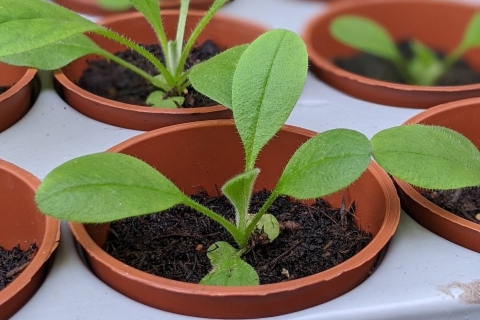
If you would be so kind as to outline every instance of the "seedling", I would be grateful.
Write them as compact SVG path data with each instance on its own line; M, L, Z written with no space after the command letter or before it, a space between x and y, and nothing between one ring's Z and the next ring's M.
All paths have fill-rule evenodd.
M390 174L420 187L449 189L480 184L480 153L470 141L456 132L445 128L419 125L400 126L379 132L370 140L361 133L347 129L335 129L320 133L303 144L290 159L271 194L258 212L249 212L251 195L255 181L261 169L255 166L260 151L281 128L296 104L306 79L308 63L305 45L297 35L289 31L280 29L267 32L249 45L232 48L192 68L190 79L196 89L232 109L236 127L244 148L245 170L223 184L222 191L235 207L236 219L233 223L183 194L173 183L151 166L131 156L114 153L99 153L80 157L62 164L47 175L36 194L36 201L41 211L55 218L87 223L100 223L165 210L180 203L192 208L216 221L229 231L235 241L235 247L225 242L217 242L207 251L214 269L201 281L202 284L235 286L258 284L258 276L254 269L241 259L250 236L256 228L262 229L272 242L280 230L274 215L267 214L269 207L279 195L286 195L300 200L318 198L345 188L360 177L370 163L372 156Z
M14 65L27 66L39 69L50 70L61 68L76 59L89 54L97 54L119 64L143 77L158 89L147 98L146 103L154 107L175 108L182 105L184 101L183 93L190 84L188 77L189 71L184 69L185 62L197 38L217 11L229 0L216 0L195 27L188 39L184 42L185 27L189 4L189 0L181 0L180 10L176 36L174 40L167 39L160 15L160 9L158 0L128 0L134 8L142 13L154 30L164 54L165 64L160 61L146 49L130 40L71 11L55 4L41 0L1 0L0 5L1 16L0 21L0 61ZM158 71L159 75L153 76L126 61L103 49L96 44L84 33L88 32L97 34L118 42L137 52L148 60Z
M366 17L354 15L343 15L333 20L330 26L330 34L340 42L358 50L389 60L394 64L399 73L407 84L426 86L431 86L435 85L440 77L469 49L480 46L480 13L476 13L469 22L464 32L463 39L455 49L449 54L442 58L433 50L416 39L411 42L410 48L413 55L413 59L406 59L400 52L391 36L385 28L376 22Z

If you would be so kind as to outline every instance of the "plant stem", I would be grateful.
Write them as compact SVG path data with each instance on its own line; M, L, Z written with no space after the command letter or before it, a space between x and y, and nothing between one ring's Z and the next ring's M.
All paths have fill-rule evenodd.
M221 225L231 234L234 239L239 245L245 241L244 236L233 224L223 217L204 206L189 198L190 197L185 197L183 204L205 215L211 219L217 222Z

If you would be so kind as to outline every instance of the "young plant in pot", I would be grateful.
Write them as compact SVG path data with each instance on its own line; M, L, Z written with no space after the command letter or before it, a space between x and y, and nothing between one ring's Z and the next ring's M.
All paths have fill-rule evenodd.
M37 0L8 1L5 4L4 14L6 21L1 24L0 35L0 61L15 65L26 65L40 69L53 70L67 66L54 74L58 84L57 88L68 103L81 112L95 119L112 124L139 130L147 130L180 122L230 117L232 113L210 100L204 101L204 97L195 93L189 82L186 64L190 53L195 47L196 41L205 29L209 35L220 29L219 24L226 24L226 29L230 28L229 21L233 27L246 28L247 22L221 17L213 19L215 14L228 0L216 0L207 12L192 12L188 10L189 0L182 0L180 11L161 11L158 2L154 0L132 0L132 5L141 13L132 13L108 19L113 25L125 30L125 23L136 24L136 29L145 27L137 41L155 41L160 48L154 55L149 47L145 47L130 40L133 34L121 35L104 26L92 22L69 10L48 2ZM102 78L88 88L92 93L79 87L75 82L81 83L80 76L84 71L89 58L98 60L98 55L112 62L121 66L120 70L109 71L118 73L118 77L127 77L126 80L116 79L108 80L111 87L97 91L95 86L108 81ZM248 31L232 32L232 42L236 45L251 41L264 31L263 27L252 25ZM110 49L118 51L125 47L130 50L116 56ZM132 93L140 87L139 98L133 99ZM186 30L192 30L188 39L184 37ZM92 68L97 71L105 67L93 65ZM119 20L127 17L132 19L127 23ZM131 55L139 56L134 65ZM173 33L175 33L173 41L166 38ZM142 107L142 102L153 108ZM135 83L132 88L128 87L129 82ZM118 101L112 101L119 96L123 97ZM15 30L25 30L17 35ZM100 43L107 48L100 47L96 42ZM126 91L126 95L120 95L121 91ZM187 62L194 65L196 60ZM214 54L207 51L206 56ZM250 32L254 35L250 41ZM103 74L99 77L108 77Z
M88 223L100 223L165 210L179 204L189 207L212 219L229 232L233 240L230 244L222 241L213 244L206 251L212 265L211 271L200 282L207 286L254 286L260 284L256 270L242 259L256 230L265 233L269 241L275 241L279 228L276 218L269 213L270 206L281 195L301 200L319 198L347 187L359 178L369 166L372 157L390 173L414 184L429 188L449 188L480 183L473 178L480 168L469 165L480 154L466 138L451 130L443 128L417 125L397 127L382 131L370 140L358 132L346 129L335 129L316 135L298 148L286 165L270 195L257 212L250 212L253 186L262 168L256 167L257 159L266 145L280 130L294 107L301 92L307 75L308 60L305 46L298 36L287 30L276 30L265 33L251 44L230 49L192 69L190 79L198 90L231 108L234 116L235 125L244 149L244 170L223 184L221 190L235 208L235 220L231 221L223 217L221 212L216 212L196 202L182 192L167 178L151 166L132 156L108 152L84 156L65 163L48 174L36 194L36 201L41 211L59 219ZM213 310L208 316L225 317L233 315L217 313ZM421 141L418 137L429 137L420 145L412 145L412 141ZM194 291L199 292L208 290L202 287ZM287 293L281 299L291 298ZM439 143L446 148L437 148Z

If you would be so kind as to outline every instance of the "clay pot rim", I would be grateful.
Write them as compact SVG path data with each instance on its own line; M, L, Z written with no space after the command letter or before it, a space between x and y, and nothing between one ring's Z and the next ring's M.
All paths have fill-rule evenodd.
M407 195L420 205L426 208L434 214L452 223L463 226L463 227L479 233L480 235L480 225L466 219L460 217L438 206L421 195L418 188L416 188L409 184L399 179L395 178L394 180ZM404 125L420 123L434 115L447 111L456 110L474 104L480 105L480 98L471 98L467 99L464 99L443 104L432 107L414 116L404 122Z
M41 270L45 263L51 256L58 246L60 238L60 221L45 215L45 231L42 239L38 239L43 243L39 247L37 252L29 264L16 279L0 292L0 304L14 296L26 287L37 272ZM15 176L31 189L36 190L40 184L40 180L30 173L15 165L6 161L0 159L0 170L8 172Z
M202 114L218 112L227 109L224 105L217 105L204 107L184 108L177 108L173 109L163 108L156 108L125 103L112 100L93 94L83 89L69 79L61 69L54 70L54 77L61 85L70 90L77 92L80 97L91 100L99 104L106 105L113 109L119 109L149 114L179 114ZM129 12L105 17L97 23L101 25L106 25L123 20L136 19L144 16L139 12ZM223 14L217 13L214 18L216 20L245 22L245 19L238 18ZM170 9L160 11L162 15L178 15L179 10L171 9ZM203 16L206 12L199 10L189 10L189 16ZM259 25L255 23L247 22L250 24Z
M121 262L109 255L94 242L87 232L83 224L79 223L69 222L69 226L76 240L82 239L81 244L84 249L88 251L92 258L104 264L108 264L113 271L122 275L128 274L128 278L134 278L138 281L148 283L153 287L167 289L173 291L195 293L202 292L203 295L214 296L263 296L278 292L293 291L298 287L306 286L321 282L328 281L349 270L355 268L364 262L374 258L386 245L394 233L399 222L400 216L400 204L394 188L388 188L387 184L391 184L391 180L386 174L373 160L368 169L376 178L385 193L388 211L378 233L364 249L346 261L334 267L319 273L299 279L279 283L254 286L232 287L223 287L202 285L182 282L152 275L129 266ZM190 129L213 126L233 126L233 120L209 120L176 125L158 129L135 136L109 149L108 152L118 152L126 147L143 141L155 135ZM289 125L284 125L283 130L311 135L316 132Z
M336 66L329 60L324 57L315 50L309 44L314 34L314 30L319 22L332 17L338 16L346 10L353 8L374 5L389 5L389 1L377 0L364 0L360 2L350 1L341 1L330 4L327 10L315 16L308 21L301 33L302 37L307 45L307 49L309 58L314 64L339 77L368 86L386 88L406 92L427 92L431 93L444 92L456 92L480 90L480 84L475 84L452 86L421 86L417 85L401 84L374 79L359 75L349 72ZM433 4L448 4L454 6L470 7L475 8L467 3L456 2L447 0L440 0L434 2L430 0L396 0L395 3L417 3L419 2Z
M0 103L3 101L8 99L16 94L29 83L31 82L37 73L37 69L29 68L24 67L26 68L24 75L12 86L0 95ZM19 66L18 68L23 68Z

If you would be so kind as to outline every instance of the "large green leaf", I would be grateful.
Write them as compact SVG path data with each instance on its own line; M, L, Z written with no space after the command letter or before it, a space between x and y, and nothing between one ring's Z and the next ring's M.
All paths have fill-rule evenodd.
M0 57L8 56L24 52L54 44L71 37L85 32L100 29L100 26L86 19L75 13L57 5L41 0L0 0Z
M79 222L94 223L106 222L128 217L165 210L181 202L186 196L170 181L156 170L144 162L131 156L114 153L98 153L77 158L67 162L51 171L38 188L35 199L39 208L43 213L59 219Z
M253 168L258 154L263 147L277 132L286 121L301 94L307 73L308 59L304 43L294 32L278 29L267 32L255 40L244 52L237 65L232 84L232 104L235 123L245 149L246 161L246 168Z
M131 0L96 0L97 3L100 7L110 11L125 11L132 7L132 3Z
M371 155L371 148L369 140L362 134L353 130L343 129L334 129L322 133L310 139L299 148L292 157L286 167L275 189L279 193L301 199L310 199L319 197L333 193L349 185L357 179L366 169L370 161Z
M52 44L13 55L1 57L0 61L13 65L22 66L27 66L44 70L54 70L64 66L78 58L93 53L102 54L106 51L102 49L89 38L82 34L77 34Z
M377 23L365 17L353 15L342 15L334 20L330 26L330 31L333 37L334 37L339 41L358 50L364 51L390 60L397 60L402 58L387 30Z
M160 15L160 9L159 5L158 0L130 0L135 9L142 13L147 20L154 29L161 44L163 50L166 50L167 41Z
M455 131L441 127L420 125L416 124L390 128L377 133L372 139L373 155L376 161L390 174L416 186L432 189L450 189L480 185L480 154L476 147L466 138Z
M237 65L240 58L248 46L249 45L242 45L227 50L207 60L192 67L189 74L189 79L194 88L198 91L230 109L232 106L232 86L233 76Z

